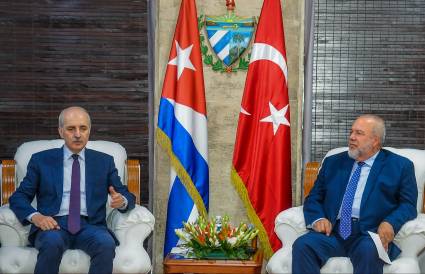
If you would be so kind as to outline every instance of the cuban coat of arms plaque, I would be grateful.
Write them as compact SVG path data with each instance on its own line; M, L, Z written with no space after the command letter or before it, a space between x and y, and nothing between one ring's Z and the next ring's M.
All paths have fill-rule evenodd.
M204 59L204 63L212 66L214 71L227 72L235 72L239 70L247 70L249 63L249 55L247 53L256 25L255 17L242 17L236 16L234 11L235 5L234 0L226 0L226 4L228 12L226 15L216 16L200 15L199 24L201 29L201 49ZM205 44L206 39L211 50L214 54L215 58L209 52L208 48ZM202 27L204 27L204 32L202 32ZM207 38L205 39L204 33Z

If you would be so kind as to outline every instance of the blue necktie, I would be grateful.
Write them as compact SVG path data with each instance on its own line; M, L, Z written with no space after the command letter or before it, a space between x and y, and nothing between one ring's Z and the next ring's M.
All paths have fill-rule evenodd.
M351 232L351 228L352 208L355 194L360 177L362 166L366 163L362 162L358 162L357 167L354 172L347 186L346 191L344 195L341 208L341 212L339 229L339 233L341 237L345 240L350 236Z
M68 224L68 231L72 234L76 234L80 229L80 165L78 159L79 156L77 154L73 154L72 157L74 160L72 166L71 182L70 199L69 207Z

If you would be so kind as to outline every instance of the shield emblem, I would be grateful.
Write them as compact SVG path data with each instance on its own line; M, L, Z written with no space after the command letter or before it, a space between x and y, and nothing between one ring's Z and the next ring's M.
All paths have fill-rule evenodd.
M233 18L225 17L214 17L206 16L205 23L208 40L211 47L217 56L226 66L230 66L237 60L238 60L243 53L248 47L254 31L255 22L253 18L243 18L234 16Z

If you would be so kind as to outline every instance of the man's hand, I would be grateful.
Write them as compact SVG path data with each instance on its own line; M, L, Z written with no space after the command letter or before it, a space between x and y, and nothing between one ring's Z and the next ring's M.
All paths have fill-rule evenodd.
M113 208L120 208L124 206L124 200L123 196L120 193L116 192L112 185L109 188L109 192L111 197L111 201L110 206Z
M328 236L329 236L332 230L332 225L328 219L324 218L325 219L320 219L320 220L314 223L313 228L316 232L318 232L326 234Z
M59 229L61 228L59 226L55 219L50 216L45 216L39 213L33 215L31 219L32 223L44 231L48 230Z
M377 231L383 245L383 246L388 253L388 245L393 241L395 234L394 236L394 231L392 226L390 223L383 221L379 226Z

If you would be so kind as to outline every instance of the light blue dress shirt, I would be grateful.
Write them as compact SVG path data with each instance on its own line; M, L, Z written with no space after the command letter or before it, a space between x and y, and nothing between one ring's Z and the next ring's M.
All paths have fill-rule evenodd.
M359 218L360 216L360 209L362 196L364 191L369 174L372 166L376 158L379 153L379 150L378 152L368 159L364 161L364 166L362 167L360 177L355 194L352 209L352 217ZM348 179L348 183L354 172L358 165L358 161L356 161L353 165L349 180ZM316 220L310 225L307 225L307 228L312 228L316 222L325 218L320 218ZM337 218L338 220L340 217L341 209L340 207L339 212Z
M360 176L354 198L353 202L352 211L352 217L359 218L360 216L360 209L362 196L366 185L367 180L373 164L379 152L378 150L378 152L368 159L364 161L364 166L362 167ZM358 165L358 161L356 161L353 165L353 166L349 180L351 180L351 178L354 172ZM340 218L341 208L340 209L338 215L338 219Z
M68 215L69 211L69 207L71 184L71 180L73 160L72 156L73 154L65 144L63 148L64 149L63 168L64 166L63 173L63 192L61 204L59 212L56 216L63 216ZM85 171L85 148L78 153L79 156L78 159L80 166L80 215L87 216L86 197Z

